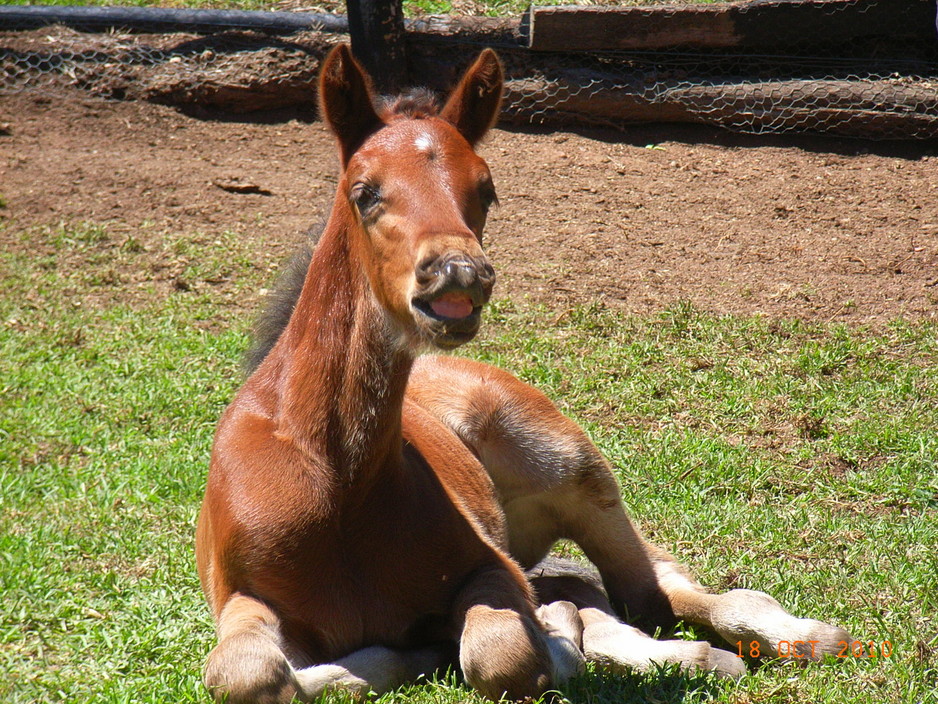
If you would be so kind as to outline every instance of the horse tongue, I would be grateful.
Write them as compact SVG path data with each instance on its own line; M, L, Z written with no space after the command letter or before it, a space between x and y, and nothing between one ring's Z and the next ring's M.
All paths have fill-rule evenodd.
M454 319L460 319L469 316L473 311L473 304L471 299L467 294L447 293L429 304L434 313L439 316Z

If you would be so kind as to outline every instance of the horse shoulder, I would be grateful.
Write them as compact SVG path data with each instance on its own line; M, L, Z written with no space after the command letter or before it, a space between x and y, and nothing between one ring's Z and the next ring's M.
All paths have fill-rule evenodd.
M335 510L336 481L324 465L290 438L281 435L274 420L257 397L243 390L225 411L217 429L197 536L201 578L212 586L210 601L224 600L231 590L244 588L239 576L254 572L269 573L275 559L284 553L283 546L293 544L297 535L309 535L326 526Z
M324 462L308 450L302 443L280 431L274 418L263 409L237 399L227 410L217 431L210 464L209 488L217 487L231 504L232 511L246 521L258 524L308 522L324 522L334 505L335 479Z

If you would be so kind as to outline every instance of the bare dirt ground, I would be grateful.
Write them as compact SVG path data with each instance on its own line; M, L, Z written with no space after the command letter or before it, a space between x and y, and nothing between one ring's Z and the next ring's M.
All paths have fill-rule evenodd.
M812 138L746 137L706 128L640 127L621 134L495 130L482 149L494 173L501 204L491 217L485 241L499 273L498 295L561 306L595 301L633 312L648 314L685 299L706 312L881 324L895 317L938 318L938 150L936 143L894 144ZM199 232L210 242L215 234L233 230L256 245L258 261L279 262L308 227L326 215L334 191L337 167L331 138L320 123L301 113L255 116L251 122L187 116L171 108L139 102L107 102L81 97L23 95L0 97L0 216L11 225L0 229L0 247L30 247L16 233L32 227L83 221L109 223L109 230L128 233L162 256L155 240L171 232ZM149 279L171 286L172 261L143 272L127 272L129 283ZM114 294L131 296L136 289L128 285Z

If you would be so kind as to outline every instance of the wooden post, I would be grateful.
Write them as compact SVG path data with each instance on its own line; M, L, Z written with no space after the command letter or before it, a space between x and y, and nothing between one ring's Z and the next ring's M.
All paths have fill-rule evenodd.
M347 0L347 13L353 54L373 78L377 90L382 93L395 93L404 86L406 79L406 65L402 0Z

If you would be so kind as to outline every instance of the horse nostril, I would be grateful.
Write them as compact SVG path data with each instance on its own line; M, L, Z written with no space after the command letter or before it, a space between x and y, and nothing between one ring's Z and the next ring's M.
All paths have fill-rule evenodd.
M415 269L415 275L418 283L422 286L427 285L441 273L439 267L439 258L435 256L430 256L419 262Z
M487 260L484 260L482 265L479 269L478 273L478 277L483 286L490 287L495 283L496 275L494 268L489 264Z

